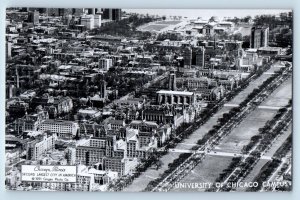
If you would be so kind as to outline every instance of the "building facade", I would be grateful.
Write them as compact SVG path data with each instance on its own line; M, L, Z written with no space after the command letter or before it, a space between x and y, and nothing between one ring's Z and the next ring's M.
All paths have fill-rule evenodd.
M269 38L269 28L267 27L253 27L251 28L250 43L250 48L257 48L255 49L262 47L266 47L268 46Z
M29 160L36 160L44 153L45 153L50 150L54 149L55 142L57 138L56 135L57 134L47 134L45 133L44 135L40 135L36 138L33 140L28 142L27 147L27 153L26 158Z
M76 135L79 128L78 124L76 122L61 120L55 120L49 119L44 121L40 124L39 129L41 131L49 131L52 133L57 133L58 137L65 137L69 138L74 136Z
M195 103L195 96L193 92L181 91L180 91L161 90L157 92L158 98L158 103L159 105L164 104L168 104L185 105L190 105Z

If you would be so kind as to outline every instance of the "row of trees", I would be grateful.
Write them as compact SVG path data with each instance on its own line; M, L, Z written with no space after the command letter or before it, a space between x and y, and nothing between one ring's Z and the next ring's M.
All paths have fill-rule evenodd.
M236 24L241 23L248 23L253 22L254 24L254 26L263 26L265 25L271 28L272 29L278 26L279 25L287 25L290 27L292 27L293 20L292 16L292 12L288 12L290 13L281 13L279 18L274 15L267 15L269 14L261 15L256 15L253 19L251 16L247 16L242 18L234 17L233 19L229 19L226 21L230 21Z
M255 16L255 18L253 20L255 26L263 26L265 25L269 27L270 29L271 30L278 26L283 25L287 25L291 28L292 28L293 20L291 13L287 13L287 16L282 15L278 18L274 15L261 15Z
M223 170L221 174L219 174L219 177L214 181L217 182L222 182L232 173L232 169L240 163L242 159L242 157L233 157L231 162L227 168Z
M256 176L253 181L258 183L258 187L250 188L247 189L247 191L249 191L253 192L258 191L262 188L263 184L263 182L269 178L279 166L281 162L281 159L291 150L292 146L292 135L290 135L286 140L282 146L276 151L273 157L275 158L271 161L268 161L262 168L258 174ZM291 189L292 188L285 188L285 191L287 191Z
M234 175L230 177L228 182L237 182L240 178L244 177L250 173L253 169L254 165L259 159L261 155L260 151L261 152L265 151L266 149L278 134L281 134L282 130L283 127L279 126L277 131L265 133L264 135L268 135L268 137L269 138L264 139L259 136L259 137L255 136L261 144L256 146L256 149L251 152L249 156L243 161L239 163L235 162L237 161L232 161L228 168L226 169L227 175L232 173L235 169L238 169ZM279 162L283 155L286 155L286 152L290 150L284 146L280 151L279 155L281 155L277 158L273 159L273 161L269 164L270 169L264 170L266 174L271 173L279 164L277 166L278 160ZM263 184L261 180L266 180L265 176L258 175L257 179L258 179L259 184ZM262 186L260 185L257 187L253 187L248 190L254 191L257 191ZM227 187L226 186L221 190L224 191L229 191L233 188ZM222 173L219 178L216 181L222 178L225 179ZM282 150L284 153L280 154ZM263 143L267 141L267 144ZM290 144L292 143L289 140ZM249 146L249 143L248 145L245 146ZM252 149L251 147L249 150ZM266 176L267 178L269 175ZM250 139L253 140L253 138ZM286 120L285 123L286 125Z
M118 36L133 38L136 37L142 39L146 39L152 36L150 32L145 32L137 31L137 27L142 25L156 20L157 19L148 15L143 17L141 17L135 13L134 15L132 15L128 18L122 19L122 20L111 23L110 24L94 30L94 34L104 34Z
M217 183L221 180L225 180L226 176L232 173L235 169L237 168L233 166L240 166L238 172L229 178L229 182L237 181L239 177L244 176L251 171L256 160L256 158L260 158L260 152L266 148L262 149L259 149L255 151L252 151L250 155L245 161L241 162L236 161L240 159L233 159L231 163L228 167L216 180ZM281 74L275 74L262 83L262 84L258 89L254 89L240 105L237 110L241 110L265 88L269 86L268 90L269 89L274 90L275 88L269 85L274 79ZM242 153L247 154L258 142L262 142L268 141L270 144L271 140L270 137L262 139L261 135L257 135L252 137L249 143L242 148ZM273 126L279 118L287 112L287 108L281 108L278 112L274 117L273 122L271 119ZM231 119L234 114L224 115L222 116L224 117L218 120L223 124L224 124ZM228 186L221 189L227 191L232 190ZM267 132L269 133L264 135L268 136L271 135L272 140L275 136L271 133ZM272 125L267 123L268 130L272 130ZM218 188L211 188L210 191L214 191ZM209 131L216 134L217 130L211 131ZM266 147L266 143L263 143L262 147ZM278 129L280 132L281 128L280 123ZM201 140L198 142L202 142ZM275 133L278 134L278 132ZM264 130L266 129L261 129Z
M145 189L145 191L152 191L152 189L168 176L171 173L181 164L188 158L190 157L191 153L181 153L178 158L176 158L173 162L168 165L168 168L164 173L160 175L160 177L155 179L150 182L149 183Z

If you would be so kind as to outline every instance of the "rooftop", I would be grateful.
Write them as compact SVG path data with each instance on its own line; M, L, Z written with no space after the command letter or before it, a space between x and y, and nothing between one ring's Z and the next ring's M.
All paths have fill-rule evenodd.
M166 94L181 95L189 96L193 95L193 92L183 91L179 91L165 90L161 90L156 93L158 94Z

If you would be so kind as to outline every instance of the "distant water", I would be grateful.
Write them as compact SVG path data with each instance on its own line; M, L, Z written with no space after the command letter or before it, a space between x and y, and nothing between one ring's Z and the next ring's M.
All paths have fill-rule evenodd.
M244 17L249 15L253 17L257 15L269 14L276 15L283 12L288 12L292 10L286 9L121 9L127 12L133 12L141 14L158 15L163 16L161 15L170 16L179 16L186 17L190 19L195 19L199 17L203 19L208 19L212 16L216 16L217 18L221 20L225 17L231 17L229 18L238 17Z

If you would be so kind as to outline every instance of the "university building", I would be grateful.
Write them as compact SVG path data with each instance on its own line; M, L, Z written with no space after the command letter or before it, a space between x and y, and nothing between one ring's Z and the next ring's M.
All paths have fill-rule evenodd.
M168 104L185 105L191 105L195 103L195 96L193 92L183 91L175 91L165 90L161 90L157 92L158 98L158 103L159 105L164 104Z
M49 131L52 133L57 133L58 137L69 138L70 138L76 135L79 128L78 124L76 122L61 120L57 120L47 119L40 124L39 130L42 131Z
M55 141L57 139L56 134L49 134L45 133L42 135L40 135L27 143L27 151L26 159L29 160L36 160L44 153L45 153L50 150L54 149Z

